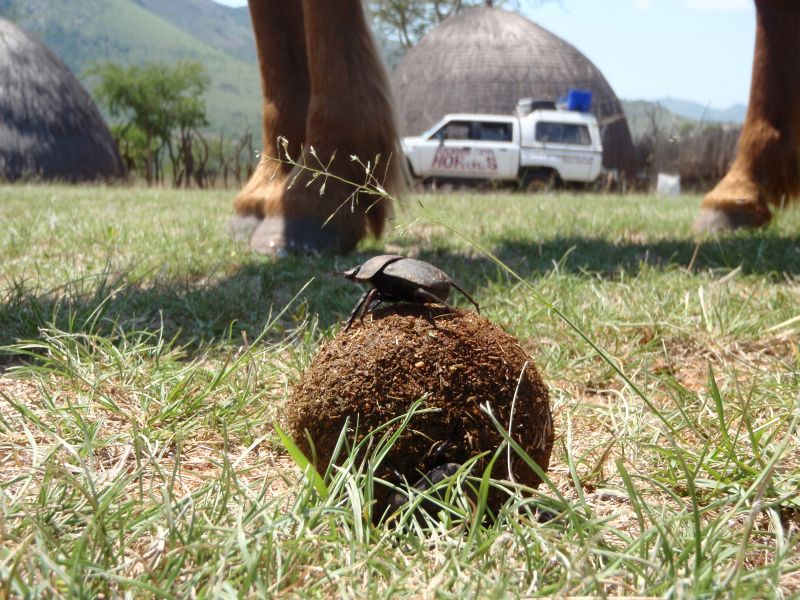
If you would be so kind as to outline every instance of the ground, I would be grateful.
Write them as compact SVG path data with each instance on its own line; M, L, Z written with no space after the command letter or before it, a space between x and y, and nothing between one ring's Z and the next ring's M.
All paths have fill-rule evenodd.
M690 234L700 198L581 195L417 195L398 210L387 239L365 243L351 256L265 260L225 237L231 194L93 187L0 186L0 566L0 595L38 595L179 597L222 594L372 597L391 593L416 597L522 594L787 597L800 592L800 455L799 450L800 214L788 211L764 231L701 239ZM284 423L288 389L347 315L361 292L356 285L329 275L379 252L417 256L444 269L479 301L485 315L520 340L550 389L556 437L549 478L533 496L518 493L494 519L483 519L480 506L455 500L447 517L431 531L416 531L412 523L374 526L364 514L371 482L359 464L328 473L324 483L304 476L272 425Z

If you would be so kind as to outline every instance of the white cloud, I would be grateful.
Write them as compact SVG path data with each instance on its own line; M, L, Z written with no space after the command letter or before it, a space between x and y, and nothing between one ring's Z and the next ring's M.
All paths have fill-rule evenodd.
M685 5L690 9L709 10L743 10L750 9L753 4L752 0L684 0Z
M633 7L638 10L647 10L651 5L651 0L632 0Z

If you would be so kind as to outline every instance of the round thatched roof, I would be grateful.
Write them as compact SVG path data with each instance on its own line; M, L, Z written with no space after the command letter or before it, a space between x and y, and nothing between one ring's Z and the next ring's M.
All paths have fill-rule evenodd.
M621 104L601 72L573 46L522 16L497 8L485 6L467 9L446 20L428 33L407 54L394 71L392 79L403 130L406 135L419 135L447 113L461 112L514 113L518 99L529 97L556 99L565 96L572 87L593 91L592 111L600 121L603 136L605 165L632 175L634 160L632 140Z
M12 181L27 177L51 180L77 181L113 179L124 175L125 170L112 137L91 97L65 64L43 45L6 20L0 18L0 180Z

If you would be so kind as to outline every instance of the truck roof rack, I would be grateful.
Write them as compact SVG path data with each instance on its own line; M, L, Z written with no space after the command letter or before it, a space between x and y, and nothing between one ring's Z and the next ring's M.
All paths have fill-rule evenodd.
M522 98L518 100L516 110L517 116L522 117L526 116L536 110L556 110L556 103L553 99L529 97L531 98Z

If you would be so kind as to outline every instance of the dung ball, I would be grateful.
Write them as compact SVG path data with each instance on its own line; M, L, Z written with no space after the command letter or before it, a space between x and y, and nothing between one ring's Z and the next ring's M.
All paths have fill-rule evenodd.
M482 408L484 404L534 461L546 471L554 439L548 392L532 360L515 338L473 311L426 305L398 304L374 312L347 330L341 329L333 339L324 343L299 381L290 390L287 409L289 431L296 443L313 460L319 472L326 470L345 422L360 438L392 419L406 413L418 399L424 399L423 408L436 410L415 415L409 426L404 430L375 474L390 481L400 476L413 483L429 470L444 463L462 463L484 452L494 453L504 439ZM535 488L541 481L534 471L512 451L511 472L515 481ZM508 480L509 468L504 451L493 467L492 477ZM375 496L380 508L385 507L390 490L384 486L375 486ZM493 493L489 502L495 510L504 498Z

